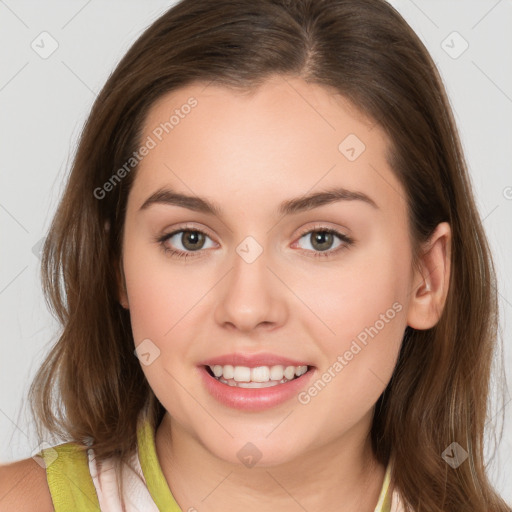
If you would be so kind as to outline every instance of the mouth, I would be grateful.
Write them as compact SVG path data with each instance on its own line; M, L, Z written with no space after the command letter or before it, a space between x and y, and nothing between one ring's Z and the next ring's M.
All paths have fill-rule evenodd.
M226 386L241 388L246 388L259 389L277 386L300 379L314 368L309 365L289 366L280 365L251 367L245 366L221 365L204 365L205 370L210 376Z
M268 352L252 353L232 352L201 361L198 365L199 375L206 391L219 403L227 407L249 412L254 412L266 410L279 406L297 398L299 393L309 385L317 373L317 368L300 359L292 359L286 356Z

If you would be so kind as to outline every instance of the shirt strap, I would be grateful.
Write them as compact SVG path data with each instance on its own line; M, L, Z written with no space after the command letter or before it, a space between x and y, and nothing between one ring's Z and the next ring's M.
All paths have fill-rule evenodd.
M137 431L139 461L149 491L160 512L183 512L173 497L163 473L157 457L154 435L154 428L147 417L139 427Z
M95 488L90 474L86 450L82 449L74 443L70 442L42 450L36 455L43 459L46 470L47 480L52 499L55 512L68 512L72 510L78 510L85 512L97 512L101 510Z
M377 504L373 512L391 512L392 496L392 488L390 484L392 467L392 462L389 462L386 469L383 483Z

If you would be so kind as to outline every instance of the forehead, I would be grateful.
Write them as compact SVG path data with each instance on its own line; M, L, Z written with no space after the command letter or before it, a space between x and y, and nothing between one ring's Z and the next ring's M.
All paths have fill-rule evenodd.
M362 190L368 195L378 197L384 208L393 206L400 197L400 186L386 160L388 140L381 128L358 111L349 100L325 87L295 78L274 77L256 89L241 91L217 85L196 83L164 95L150 108L144 124L142 142L152 146L138 166L133 192L139 207L147 196L165 184L188 194L209 195L214 202L222 202L236 197L245 202L258 201L263 205L274 199L278 203L284 198L304 195L312 190L340 186Z

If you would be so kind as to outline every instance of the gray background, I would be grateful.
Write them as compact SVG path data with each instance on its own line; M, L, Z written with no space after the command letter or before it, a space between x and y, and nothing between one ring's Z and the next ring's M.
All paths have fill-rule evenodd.
M0 347L0 461L5 462L30 456L37 447L26 402L28 386L44 354L55 340L58 326L47 310L40 288L38 244L47 231L73 157L78 135L95 98L113 68L141 32L174 3L170 1L34 1L0 0L0 158L0 321L2 337ZM512 382L512 328L510 321L512 310L512 230L512 0L449 1L445 0L395 0L390 2L396 7L420 37L432 55L444 80L460 131L480 211L493 251L499 279L502 336L508 381ZM508 404L502 442L489 469L492 481L508 502L512 503L512 403ZM502 405L493 400L490 422L495 423ZM44 55L54 44L59 46L50 56ZM510 390L505 397L506 403L511 401Z

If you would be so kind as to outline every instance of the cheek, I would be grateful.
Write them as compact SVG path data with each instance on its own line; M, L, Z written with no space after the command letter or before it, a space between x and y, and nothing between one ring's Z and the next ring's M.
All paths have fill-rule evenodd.
M142 369L149 384L157 397L165 406L167 410L173 411L175 421L186 422L186 413L190 408L187 399L188 395L184 393L180 384L190 378L182 362L189 359L190 344L187 335L194 331L194 310L191 310L205 292L198 286L202 277L192 276L180 266L170 262L157 246L137 240L130 240L127 236L123 263L130 310L131 326L136 347L142 347L138 350ZM142 352L149 352L150 360L145 362L141 356Z
M317 369L318 374L309 387L298 398L311 422L312 431L322 430L327 438L335 438L341 430L347 431L369 413L386 387L393 373L406 324L405 307L402 302L398 284L400 280L393 266L381 265L379 270L368 266L367 274L360 279L351 273L346 275L338 287L333 282L322 299L323 320L334 333L328 331L325 326L317 321L313 330L323 356L321 367Z
M200 300L208 290L207 284L209 280L204 271L198 271L165 255L159 247L155 244L134 241L132 245L127 238L126 250L123 262L129 303L133 334L136 343L145 338L166 339L179 331L182 325L186 325L189 312Z
M406 310L404 302L408 285L409 273L405 271L409 264L407 251L398 249L399 246L388 242L382 237L373 241L366 246L347 251L339 262L319 267L298 283L297 293L310 308L314 315L308 315L312 319L309 326L317 332L315 338L324 342L330 354L335 353L342 349L360 334L364 338L365 329L375 325L380 332L395 333L400 331L403 318L397 310Z
M195 360L191 354L195 346L190 342L202 325L196 318L204 311L205 303L204 298L215 282L211 275L211 270L193 268L167 257L156 245L127 237L123 262L130 312L131 327L136 347L145 343L151 354L157 354L150 364L141 364L142 368L151 387L161 400L165 397L174 403L165 403L174 410L180 409L179 403L183 393L169 392L170 390L179 391L179 382L183 382L190 377L188 366L181 363Z
M320 400L308 393L304 398L305 403L309 398L321 412L321 403L332 403L332 414L346 415L346 411L351 411L350 418L360 417L372 407L386 386L392 374L399 352L404 331L406 327L406 303L409 274L406 270L410 263L405 246L390 243L383 237L346 257L337 268L331 267L325 277L319 281L319 275L311 276L308 299L313 306L316 317L307 323L312 339L316 339L324 357L319 372L319 381L311 393L323 396ZM324 286L318 286L318 282L324 282ZM302 293L307 293L304 286Z

